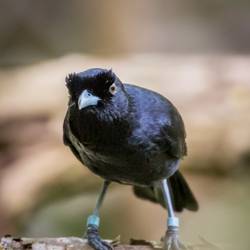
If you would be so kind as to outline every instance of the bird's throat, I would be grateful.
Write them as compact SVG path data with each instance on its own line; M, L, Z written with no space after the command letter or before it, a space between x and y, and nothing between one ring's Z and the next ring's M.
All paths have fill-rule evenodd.
M82 110L80 113L77 109L72 111L70 117L70 127L72 132L79 140L84 146L89 147L101 147L109 145L107 144L118 145L127 137L130 130L129 127L129 123L125 112L119 112L115 109L110 110L108 109L102 109L92 108L94 109Z

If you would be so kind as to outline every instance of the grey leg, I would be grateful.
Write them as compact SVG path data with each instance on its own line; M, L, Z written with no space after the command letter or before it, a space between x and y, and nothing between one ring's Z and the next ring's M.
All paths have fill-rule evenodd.
M167 226L167 230L166 235L164 241L164 249L167 250L175 250L186 249L184 245L179 241L179 237L178 233L179 229L179 221L178 217L175 216L171 198L167 179L165 179L161 181L161 185L163 194L167 209L168 213Z
M100 223L99 210L101 206L103 201L108 187L110 183L109 181L105 181L103 185L102 189L97 201L95 209L94 208L93 214L90 215L87 220L87 229L86 236L88 240L88 244L93 248L96 250L109 250L113 247L106 242L101 240L101 239L99 235L99 227Z

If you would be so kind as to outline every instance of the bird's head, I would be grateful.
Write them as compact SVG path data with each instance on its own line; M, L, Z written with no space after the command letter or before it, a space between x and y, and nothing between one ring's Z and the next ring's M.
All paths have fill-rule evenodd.
M111 100L123 90L123 86L121 82L117 76L110 70L103 69L97 68L93 68L79 73L75 73L69 74L66 78L66 85L69 91L70 99L70 103L77 105L78 109L81 110L91 106L94 107L99 107L111 102Z

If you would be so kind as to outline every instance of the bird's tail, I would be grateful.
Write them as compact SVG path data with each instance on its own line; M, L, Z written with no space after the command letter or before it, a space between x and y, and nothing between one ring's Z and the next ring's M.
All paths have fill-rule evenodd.
M198 209L198 203L193 194L189 186L186 181L182 175L178 170L177 172L168 179L169 186L172 198L174 210L177 212L181 212L183 209L187 209L193 211L197 211ZM161 188L158 186L144 187L138 186L134 186L133 188L135 195L139 197L140 198L149 200L153 202L161 204L163 207L167 207L166 206Z

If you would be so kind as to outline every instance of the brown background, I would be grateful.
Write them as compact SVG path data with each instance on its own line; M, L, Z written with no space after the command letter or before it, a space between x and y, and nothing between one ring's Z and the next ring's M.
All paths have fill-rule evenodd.
M113 1L27 1L0 1L0 215L0 234L6 234L36 236L83 236L86 218L93 207L102 181L79 164L62 142L62 124L67 102L67 92L64 85L64 78L69 72L82 70L92 67L112 68L123 81L130 82L158 91L170 99L177 106L183 117L187 128L189 155L183 162L181 167L200 203L199 213L184 212L181 216L181 235L184 242L198 243L200 236L216 244L228 246L237 245L237 249L249 250L249 218L250 116L250 58L248 54L250 50L250 34L249 30L250 8L250 1ZM131 238L159 239L165 231L166 212L159 206L134 198L130 187L113 184L102 209L102 236L112 238L120 234L125 243Z

